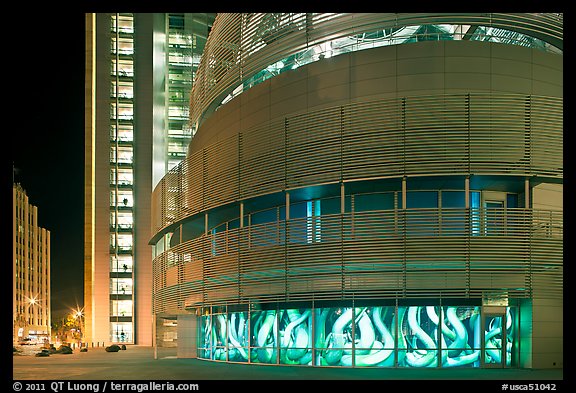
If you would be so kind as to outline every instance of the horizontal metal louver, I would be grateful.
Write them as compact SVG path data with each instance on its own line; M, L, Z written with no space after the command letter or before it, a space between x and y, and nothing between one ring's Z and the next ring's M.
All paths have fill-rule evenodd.
M377 211L297 219L235 229L207 235L182 243L154 258L154 312L182 312L187 308L205 304L315 300L421 298L481 298L487 291L506 291L510 297L561 299L563 291L563 219L561 212L520 209L480 211L471 214L465 209L409 209L402 211ZM506 217L499 225L470 231L478 215L489 222L491 213ZM463 223L458 232L452 227L455 221ZM314 226L318 232L309 231Z
M208 209L286 189L358 179L428 175L447 175L498 174L546 177L560 179L563 175L563 100L558 98L531 96L516 94L488 94L474 93L410 97L349 104L288 117L240 133L207 146L189 156L173 169L160 181L153 194L153 234L167 226Z

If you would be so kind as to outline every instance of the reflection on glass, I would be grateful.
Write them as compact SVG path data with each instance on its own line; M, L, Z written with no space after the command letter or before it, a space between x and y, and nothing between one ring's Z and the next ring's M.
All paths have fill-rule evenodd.
M409 307L399 307L399 309L405 309L405 319L399 321L399 330L402 336L402 342L406 344L407 351L402 362L399 361L398 366L405 367L436 367L438 362L437 325L433 322L434 318L433 314L437 314L437 307L432 307L411 306ZM429 307L431 312L426 312Z
M278 346L276 333L277 329L277 325L276 310L265 310L261 311L256 311L251 313L251 340L250 361L256 363L276 364L277 350Z
M324 366L333 366L342 365L341 361L344 354L344 349L351 349L351 325L353 317L353 308L324 308L322 309L317 309L316 324L316 334L315 339L317 350L317 358L314 364Z
M441 343L442 349L441 353L442 363L442 367L479 367L481 341L480 343L480 321L479 317L480 307L454 307L442 307L442 316L443 320L441 328ZM437 326L439 319L437 315L432 315L433 309L428 307L430 317Z
M508 307L506 315L484 315L484 348L482 343L481 306L425 306L398 306L340 307L261 310L203 315L200 320L199 343L199 357L213 360L251 363L354 367L480 367L481 353L486 364L513 364L512 351L515 336L514 309ZM503 324L506 324L506 344L504 344ZM506 350L503 360L503 345Z
M356 308L355 316L354 320L355 324L355 338L354 342L355 346L355 366L360 367L389 367L394 366L394 307L366 307L364 308ZM343 365L351 365L351 360L349 356L343 356L342 361Z
M312 361L312 313L311 309L289 309L284 311L280 310L280 322L279 326L280 342L280 364L293 364L310 365Z
M228 322L228 343L227 343L229 350L229 361L240 362L248 362L248 343L249 339L248 330L248 312L238 312L236 313L231 313Z
M512 366L512 352L514 345L514 323L515 319L513 315L513 311L511 307L507 307L506 322L506 366Z
M217 314L213 316L212 323L212 346L213 350L212 359L217 360L225 361L226 360L226 347L225 347L227 335L226 334L226 314Z
M506 307L506 316L500 315L491 315L485 316L484 324L485 330L485 337L484 360L485 364L498 365L502 365L504 361L506 366L511 366L512 362L512 353L514 345L514 317L511 307ZM503 330L504 323L506 324L505 331L505 335ZM501 359L504 353L505 358Z
M200 339L199 350L199 358L211 359L211 331L212 333L211 324L211 315L205 315L201 317Z
M485 316L485 343L484 360L485 364L495 364L497 365L502 364L502 347L503 331L502 333L503 320L503 316Z

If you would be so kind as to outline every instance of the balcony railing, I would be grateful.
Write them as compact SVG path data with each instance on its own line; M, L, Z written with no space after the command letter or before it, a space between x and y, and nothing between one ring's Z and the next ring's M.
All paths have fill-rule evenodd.
M154 290L157 309L183 310L183 305L214 304L219 302L308 300L317 299L422 297L481 297L486 291L503 290L513 297L533 297L558 298L562 296L563 244L563 229L562 212L521 209L407 209L330 215L272 222L204 235L171 248L154 259Z

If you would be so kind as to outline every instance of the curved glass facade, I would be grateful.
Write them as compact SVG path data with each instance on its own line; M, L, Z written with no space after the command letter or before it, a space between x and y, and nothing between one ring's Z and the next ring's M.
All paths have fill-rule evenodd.
M508 30L486 26L477 26L471 34L464 30L461 25L444 24L442 25L426 25L406 26L375 31L336 39L312 46L295 54L289 56L269 65L234 89L232 93L225 98L220 105L224 104L248 89L266 80L282 73L316 61L346 53L386 46L426 41L457 40L467 39L473 41L481 41L523 46L553 53L562 54L562 50L542 40L520 33Z
M483 316L482 307L471 305L458 306L420 305L416 306L388 305L353 306L340 305L321 307L283 307L262 310L230 311L225 308L206 308L200 322L199 335L199 358L232 362L309 366L372 367L477 367L484 365L501 365L511 366L518 361L519 342L516 334L518 308L508 306L501 316Z
M354 51L388 45L395 45L432 40L458 40L490 42L524 46L557 53L562 53L562 31L563 15L536 13L514 14L474 13L465 14L449 13L406 14L402 13L341 14L319 13L283 13L261 14L252 13L236 14L220 14L220 24L215 26L214 33L218 38L208 43L198 70L196 83L198 87L192 93L190 120L197 128L218 107L243 91L282 71L289 70L320 59Z

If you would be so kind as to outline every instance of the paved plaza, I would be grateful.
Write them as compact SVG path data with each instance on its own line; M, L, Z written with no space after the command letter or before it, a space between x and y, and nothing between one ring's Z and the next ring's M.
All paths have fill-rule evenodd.
M160 356L154 360L154 352L152 347L128 346L126 350L108 353L102 348L91 348L86 352L81 352L76 348L72 354L53 354L47 357L36 357L32 355L13 355L13 380L130 380L163 381L179 380L195 381L252 380L357 380L375 381L382 380L412 381L417 380L466 380L503 381L517 383L524 381L556 382L559 386L563 384L563 369L540 370L520 369L432 369L316 368L308 367L229 364L193 359L179 359L172 356Z

